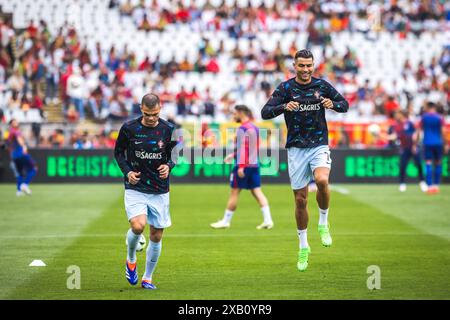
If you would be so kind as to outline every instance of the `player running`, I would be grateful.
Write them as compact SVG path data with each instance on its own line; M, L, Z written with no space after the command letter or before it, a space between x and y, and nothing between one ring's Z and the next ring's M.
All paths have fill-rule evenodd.
M237 148L237 152L230 154L225 158L225 162L230 162L234 157L235 161L235 165L230 176L230 183L231 191L223 218L223 219L209 225L214 229L229 228L231 224L231 220L236 209L240 193L242 189L249 189L260 206L263 216L263 222L255 228L260 229L271 229L274 225L271 215L268 201L261 189L260 169L258 160L259 140L259 128L252 122L253 116L251 111L246 105L236 105L233 116L235 121L242 124L237 131L236 144Z
M314 60L312 52L308 50L301 50L296 53L293 65L297 76L284 82L278 86L262 109L261 114L263 119L271 119L283 114L288 130L286 144L288 155L288 170L295 199L296 208L295 212L300 246L297 267L299 271L306 271L308 264L308 256L311 251L307 239L308 214L307 207L308 185L313 178L317 187L316 199L319 207L319 220L318 229L322 244L327 247L333 245L329 230L328 218L330 195L328 184L331 165L330 150L328 144L328 132L324 109L329 109L342 113L348 111L348 103L345 99L336 89L323 79L312 77L314 70Z
M20 130L18 120L12 119L9 123L10 129L9 127L8 143L12 162L11 167L13 169L17 182L17 187L16 196L23 196L24 194L31 195L32 191L29 187L30 182L37 172L37 167L34 160L32 158L28 153L28 149L26 143Z
M425 112L422 116L419 124L419 128L423 133L423 141L426 166L426 182L428 186L428 194L439 193L439 187L442 171L442 160L443 152L448 153L448 146L446 141L445 128L445 120L441 115L437 113L435 104L428 101ZM433 165L434 167L434 176L433 173Z
M141 286L146 289L157 289L152 282L152 276L161 253L162 243L161 241L164 229L172 225L169 209L169 175L171 170L175 165L171 158L171 152L176 143L171 140L174 126L168 122L159 118L161 108L159 96L149 93L142 98L141 107L142 116L136 119L127 122L121 127L115 147L115 158L124 176L125 190L124 203L130 226L127 235L127 246L126 277L130 284L135 285L138 281L136 257L136 247L139 237L143 232L147 222L150 226L150 242L146 251L146 268L142 279Z
M406 169L410 159L412 157L417 168L419 177L419 186L423 192L427 192L427 185L424 180L421 157L418 145L418 137L417 132L413 123L409 118L408 112L406 110L402 110L395 113L396 122L393 127L393 132L388 137L389 140L398 141L400 145L400 181L399 192L405 192L407 188L405 183L406 175Z

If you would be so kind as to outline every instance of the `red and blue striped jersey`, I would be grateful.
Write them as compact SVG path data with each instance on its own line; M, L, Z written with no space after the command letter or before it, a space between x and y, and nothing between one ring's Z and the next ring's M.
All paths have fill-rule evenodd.
M251 167L259 167L259 128L255 124L250 121L241 124L237 131L236 138L236 144L235 161L236 165L240 168Z

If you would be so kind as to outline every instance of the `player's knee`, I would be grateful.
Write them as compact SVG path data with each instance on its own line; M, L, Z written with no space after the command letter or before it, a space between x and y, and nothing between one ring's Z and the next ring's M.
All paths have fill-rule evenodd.
M315 179L315 181L316 185L319 190L323 190L327 188L328 186L328 177L326 176L321 176Z
M162 237L162 235L151 235L150 238L151 241L155 243L159 243L161 241Z
M143 223L139 221L136 221L131 223L131 228L133 232L133 233L138 234L142 234L145 228L145 223Z
M162 232L153 231L153 232L151 231L150 235L150 239L152 242L156 242L156 243L161 241L162 237Z
M296 195L295 199L296 207L300 209L305 209L307 206L307 198L302 196L303 195Z

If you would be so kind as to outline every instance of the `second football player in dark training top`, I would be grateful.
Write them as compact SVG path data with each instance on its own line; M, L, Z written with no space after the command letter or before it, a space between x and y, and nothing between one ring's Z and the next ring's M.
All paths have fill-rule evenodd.
M142 116L134 120L129 121L121 127L115 148L115 158L125 177L125 208L130 226L126 238L127 248L126 277L129 283L133 285L137 284L138 278L136 256L137 245L141 240L146 223L150 225L150 242L146 251L146 266L141 285L144 289L157 289L151 279L161 253L162 243L162 235L165 228L171 226L171 221L169 209L169 177L170 171L175 165L171 158L171 152L176 143L171 140L174 127L171 123L159 118L161 107L159 97L153 94L147 94L142 99L141 108Z
M162 119L156 117L157 109L148 111L144 109L143 116L125 123L120 130L115 149L115 156L120 167L125 177L125 188L139 191L145 193L165 193L169 191L169 182L168 173L175 165L170 156L172 150L175 144L171 139L174 127L171 123ZM136 180L135 184L131 183Z

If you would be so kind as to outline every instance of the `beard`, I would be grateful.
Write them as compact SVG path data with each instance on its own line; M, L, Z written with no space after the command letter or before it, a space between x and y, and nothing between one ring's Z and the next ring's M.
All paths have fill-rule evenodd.
M308 72L307 73L299 72L298 74L297 72L297 77L300 79L309 79L311 77L312 73Z

